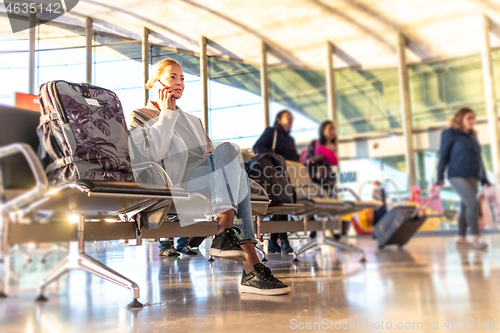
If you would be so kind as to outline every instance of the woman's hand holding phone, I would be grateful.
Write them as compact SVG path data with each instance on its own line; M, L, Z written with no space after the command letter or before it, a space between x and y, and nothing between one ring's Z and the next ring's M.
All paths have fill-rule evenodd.
M168 86L164 85L161 81L156 81L155 85L159 90L158 105L159 105L162 112L168 110L175 110L176 108L176 104L175 99L173 96L173 91Z

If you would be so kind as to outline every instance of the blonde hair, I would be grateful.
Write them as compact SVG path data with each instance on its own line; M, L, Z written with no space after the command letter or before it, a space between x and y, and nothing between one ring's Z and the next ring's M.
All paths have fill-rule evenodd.
M475 113L471 108L467 107L462 107L456 112L450 121L450 127L454 129L462 130L463 132L463 119L468 113L472 113L475 114ZM472 129L473 134L477 134L476 130Z
M154 65L152 70L152 74L149 79L145 86L146 88L151 89L155 83L155 82L159 80L160 76L164 73L166 67L173 65L177 65L181 67L179 63L172 59L167 58L162 60L161 60Z

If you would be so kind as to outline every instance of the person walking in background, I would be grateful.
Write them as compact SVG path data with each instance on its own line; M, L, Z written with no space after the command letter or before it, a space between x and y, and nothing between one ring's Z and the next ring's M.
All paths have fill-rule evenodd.
M291 130L293 122L293 116L289 110L281 110L276 116L274 125L265 129L263 133L253 146L254 153L259 154L269 153L273 152L282 156L287 160L298 161L299 158L293 137L289 134ZM277 253L281 252L286 253L292 253L293 249L290 244L286 233L272 233L269 243L268 250L271 253ZM270 220L279 221L288 220L288 215L274 215ZM281 244L281 249L277 242L277 241L279 237Z
M380 219L387 213L386 198L386 194L385 189L382 188L381 185L380 181L377 180L373 182L372 199L376 201L381 203L381 204L380 208L374 211L374 216L373 223L374 227Z
M467 248L484 249L488 246L481 238L478 225L479 209L478 201L476 196L478 191L478 181L481 181L483 186L490 186L488 181L482 160L481 149L474 127L475 123L475 112L471 109L467 107L462 107L453 117L450 122L450 128L444 130L441 136L440 150L440 154L437 172L437 185L441 187L444 183L444 173L447 168L447 176L452 186L460 197L461 201L461 205L459 219L459 237L456 242L457 248ZM469 227L473 236L473 242L467 242L466 237L467 226Z

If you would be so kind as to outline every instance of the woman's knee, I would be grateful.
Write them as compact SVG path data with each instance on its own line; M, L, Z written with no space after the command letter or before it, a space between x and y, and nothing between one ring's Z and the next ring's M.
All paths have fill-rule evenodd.
M239 153L229 144L223 144L218 146L212 155L213 155L213 168L216 170L224 168L227 171L234 167L235 169L237 165L239 169L243 169L240 162ZM234 166L228 166L234 164Z
M217 155L219 155L227 157L227 156L234 157L238 156L239 152L231 143L226 142L218 146L217 147L214 152Z
M472 197L468 197L462 198L462 202L466 209L469 210L474 210L479 208L479 204L477 199L476 198L471 196Z

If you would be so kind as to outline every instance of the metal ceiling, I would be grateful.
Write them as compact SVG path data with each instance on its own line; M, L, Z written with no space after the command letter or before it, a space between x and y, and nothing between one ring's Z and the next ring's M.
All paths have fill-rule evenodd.
M410 63L422 62L471 54L479 52L481 31L480 14L487 14L492 21L492 46L500 46L500 24L500 1L494 0L293 0L154 0L148 1L128 0L80 0L75 8L56 20L84 27L85 17L92 17L95 29L115 33L134 39L140 39L143 25L150 29L153 43L198 52L200 35L209 39L209 54L258 63L260 59L260 44L262 40L268 44L270 55L269 64L281 64L289 67L315 69L323 69L325 61L325 41L331 41L335 46L335 67L393 67L396 63L396 47L397 33L401 32L408 40L408 59ZM2 1L0 11L6 12Z

